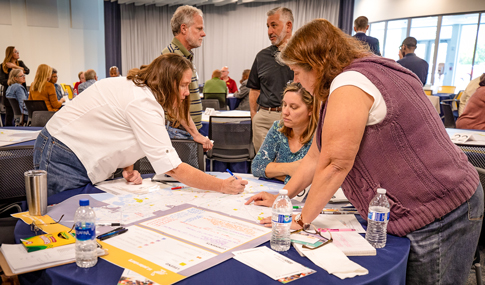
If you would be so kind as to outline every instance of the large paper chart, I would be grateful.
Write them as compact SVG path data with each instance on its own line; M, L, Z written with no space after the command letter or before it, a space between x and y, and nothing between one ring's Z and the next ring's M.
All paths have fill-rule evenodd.
M141 223L142 225L192 243L220 253L233 249L259 237L269 233L271 230L258 225L229 217L216 213L193 207L168 215L145 222Z

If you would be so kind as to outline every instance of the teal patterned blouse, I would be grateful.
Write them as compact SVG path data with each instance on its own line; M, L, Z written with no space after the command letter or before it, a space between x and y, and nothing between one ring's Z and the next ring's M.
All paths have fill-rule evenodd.
M289 147L288 139L285 135L278 131L280 122L281 121L275 121L273 125L267 134L265 139L259 151L252 162L252 172L255 177L269 178L265 174L265 170L268 164L272 162L283 163L293 162L302 159L308 151L313 141L311 140L300 148L297 152L293 153ZM284 182L285 184L289 181L291 177L287 175Z

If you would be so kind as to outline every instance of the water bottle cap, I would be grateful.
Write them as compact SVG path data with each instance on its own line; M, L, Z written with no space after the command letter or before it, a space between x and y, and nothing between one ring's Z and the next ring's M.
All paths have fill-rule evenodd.
M288 190L284 189L280 189L282 190L279 190L279 194L282 195L287 195L288 194Z
M79 199L79 205L82 206L89 206L89 200L85 199L81 199L80 201Z
M377 191L377 193L382 194L386 194L386 189L382 188L378 188Z

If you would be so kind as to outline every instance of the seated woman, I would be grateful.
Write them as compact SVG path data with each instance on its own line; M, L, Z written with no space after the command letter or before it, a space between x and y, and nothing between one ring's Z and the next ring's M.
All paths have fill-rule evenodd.
M307 153L312 143L312 138L318 122L318 117L317 108L314 104L314 97L298 83L291 83L284 91L282 103L282 120L274 122L265 139L262 146L252 162L252 172L255 177L275 178L283 181L287 183L299 165L301 160Z
M21 110L24 115L23 121L25 122L27 121L28 113L27 109L24 104L24 100L27 100L28 96L28 92L22 84L26 82L24 71L21 69L13 69L10 73L8 81L9 88L6 91L6 98L12 98L17 100L19 105L19 109Z
M37 138L34 150L34 168L47 171L48 195L53 194L106 180L119 168L124 168L123 177L129 182L141 185L142 179L138 171L133 170L133 164L139 159L146 156L157 174L166 174L189 186L231 194L243 193L247 181L231 178L220 180L182 162L172 145L165 124L165 115L175 119L177 125L182 121L187 122L189 117L190 97L189 86L192 76L192 65L190 61L176 54L165 54L155 59L151 64L131 71L127 77L108 78L94 83L93 87L85 90L83 94L65 106L50 119Z
M35 78L30 88L30 93L29 100L44 100L49 111L57 111L61 108L62 104L65 100L63 97L59 101L57 98L55 87L49 80L52 75L52 68L45 64L41 64L38 68L36 73Z
M234 97L235 97L241 100L236 110L245 110L249 111L250 110L249 103L249 92L250 90L246 85L249 77L250 69L245 69L243 72L241 81L239 82L241 83L240 90L234 93Z
M485 130L485 73L481 75L479 85L480 86L470 98L466 105L464 110L456 122L456 127L460 129L470 129Z

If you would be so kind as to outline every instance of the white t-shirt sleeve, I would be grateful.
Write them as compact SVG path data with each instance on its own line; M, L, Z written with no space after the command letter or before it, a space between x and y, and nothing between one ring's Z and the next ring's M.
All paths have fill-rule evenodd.
M379 123L383 121L387 113L387 108L384 100L381 93L373 83L366 77L362 73L355 71L348 71L342 73L335 77L331 84L329 94L330 97L333 91L342 86L351 85L359 88L374 98L374 102L369 112L369 116L366 125L374 125Z
M176 151L173 147L165 125L164 112L162 108L156 100L148 97L141 97L131 102L127 107L125 111L126 119L130 126L137 140L140 147L147 157L156 173L161 174L173 169L182 163Z

